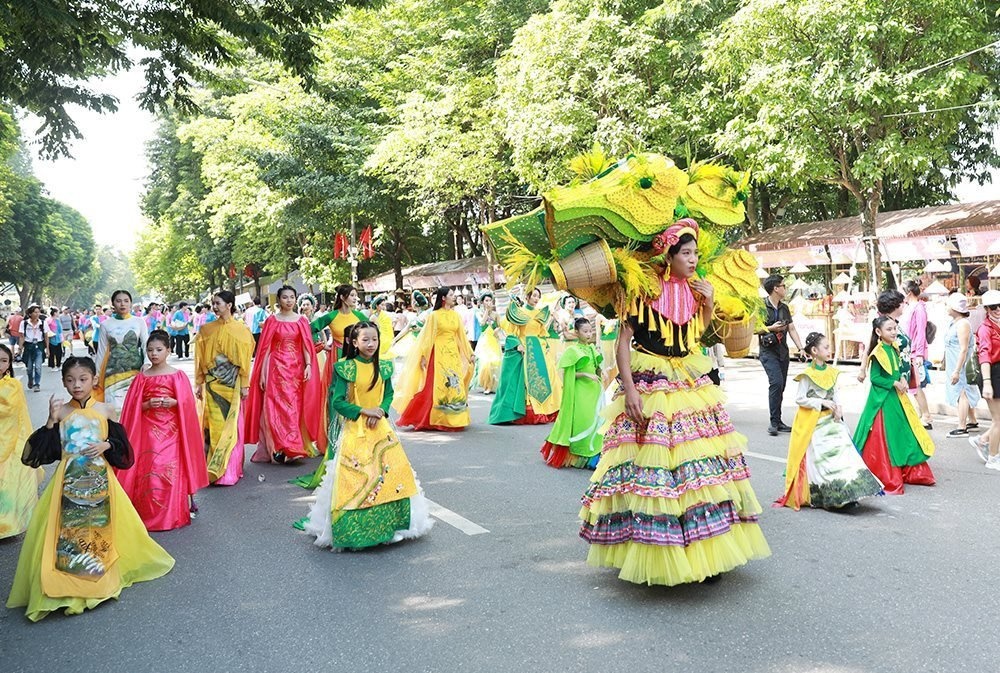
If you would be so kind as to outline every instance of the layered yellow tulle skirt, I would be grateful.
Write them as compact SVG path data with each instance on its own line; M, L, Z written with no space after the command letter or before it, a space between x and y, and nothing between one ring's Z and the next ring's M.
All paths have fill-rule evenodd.
M605 414L607 421L600 461L583 498L581 537L590 544L588 563L595 566L619 568L619 578L635 583L673 585L701 581L771 553L757 522L761 507L750 484L748 467L742 454L747 439L736 432L724 405L724 395L706 376L712 364L700 352L681 358L665 358L634 351L631 358L632 377L643 403L645 423L636 423L625 412L625 399L620 384Z

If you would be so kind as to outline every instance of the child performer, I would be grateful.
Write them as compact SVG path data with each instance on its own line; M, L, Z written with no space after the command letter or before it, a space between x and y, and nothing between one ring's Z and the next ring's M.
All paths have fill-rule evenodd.
M803 505L819 508L835 509L856 503L859 499L882 494L882 485L866 466L860 456L843 421L843 413L836 390L836 381L840 371L827 364L832 354L829 340L822 333L812 332L805 339L804 353L812 359L810 366L794 378L800 383L796 400L799 407L792 426L786 470L785 493L774 504L798 509Z
M125 469L133 464L132 450L124 428L109 418L117 412L112 406L93 399L97 365L89 358L69 357L62 366L63 383L72 398L67 404L50 397L48 422L29 436L21 461L33 468L59 460L54 474L38 502L23 543L7 608L26 606L26 617L37 622L50 612L65 608L66 614L78 614L110 598L117 598L123 588L165 575L174 566L174 559L152 540L109 466Z
M480 295L480 307L477 311L476 318L482 330L481 335L474 350L476 365L474 377L475 385L485 394L492 394L496 392L499 381L499 373L503 355L501 346L497 334L499 332L498 317L495 307L495 296L490 292L485 292Z
M344 419L335 455L329 462L308 517L303 530L316 537L316 546L357 549L422 536L432 527L427 503L397 436L388 420L388 413L393 397L391 361L379 361L379 329L374 323L366 321L352 326L346 331L343 359L335 364L332 406Z
M897 344L897 322L889 315L882 315L873 320L873 332L869 348L871 386L866 404L858 423L853 439L869 469L883 483L886 494L901 495L904 491L904 484L934 485L935 478L926 460L934 454L934 445L907 396L908 385L902 374L902 364Z
M603 357L595 348L596 332L589 319L581 317L574 320L572 338L567 340L567 346L557 365L563 372L563 384L559 415L540 452L548 465L558 468L563 467L594 468L599 460L603 438L599 431L602 421L600 414L602 398L601 365Z
M0 539L18 535L26 530L37 500L38 488L44 476L42 471L21 464L21 451L31 431L31 423L22 384L13 374L13 352L5 345L0 344Z
M135 454L135 465L128 470L116 471L116 476L149 531L162 531L190 525L192 512L197 512L193 497L194 493L208 485L208 476L201 430L191 384L186 374L166 364L170 351L168 334L162 330L155 330L148 336L146 352L152 366L135 377L123 404L121 422L127 432Z

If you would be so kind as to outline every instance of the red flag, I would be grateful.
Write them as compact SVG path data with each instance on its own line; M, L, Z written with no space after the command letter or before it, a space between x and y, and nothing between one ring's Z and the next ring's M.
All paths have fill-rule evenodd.
M372 241L372 230L370 226L363 229L359 238L359 246L363 259L369 259L374 256L374 247Z
M237 275L237 273L236 268L234 264L231 264L229 268L228 274L230 278L231 279L235 279Z

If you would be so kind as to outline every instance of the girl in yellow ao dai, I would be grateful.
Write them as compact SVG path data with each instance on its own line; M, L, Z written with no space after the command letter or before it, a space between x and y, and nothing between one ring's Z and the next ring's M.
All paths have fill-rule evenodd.
M117 412L112 405L95 401L92 396L96 379L96 366L90 358L71 357L62 365L63 382L72 399L66 404L51 398L48 422L29 437L21 461L32 467L60 461L35 510L22 546L7 608L26 606L26 617L35 622L64 607L66 614L78 614L120 594L124 587L163 576L174 566L174 559L149 537L144 524L110 468L128 469L133 463L133 453L124 428L108 418Z
M23 465L21 461L21 450L31 432L31 424L22 384L12 373L14 357L10 349L5 345L0 344L0 539L17 535L25 531L37 501L38 487L43 477L42 471Z
M344 420L334 456L327 464L315 501L304 524L304 531L316 537L315 544L340 549L358 549L418 537L426 533L432 526L427 503L397 436L388 419L388 410L393 398L391 361L381 361L378 355L380 339L377 324L362 321L347 331L343 359L334 366L332 406Z
M474 369L474 357L460 316L454 311L455 295L451 288L441 288L435 293L434 310L430 312L416 344L408 356L400 382L401 395L393 405L400 414L398 426L412 426L416 430L430 429L450 431L461 430L470 424L468 392Z

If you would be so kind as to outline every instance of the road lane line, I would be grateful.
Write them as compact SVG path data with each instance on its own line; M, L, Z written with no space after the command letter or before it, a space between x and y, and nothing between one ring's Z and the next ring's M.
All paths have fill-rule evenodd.
M486 529L450 510L428 499L427 502L429 509L431 515L443 522L454 527L469 536L478 535L491 532Z
M757 453L758 452L743 451L744 455L763 460L784 464L787 462L787 458L781 458L767 454Z

